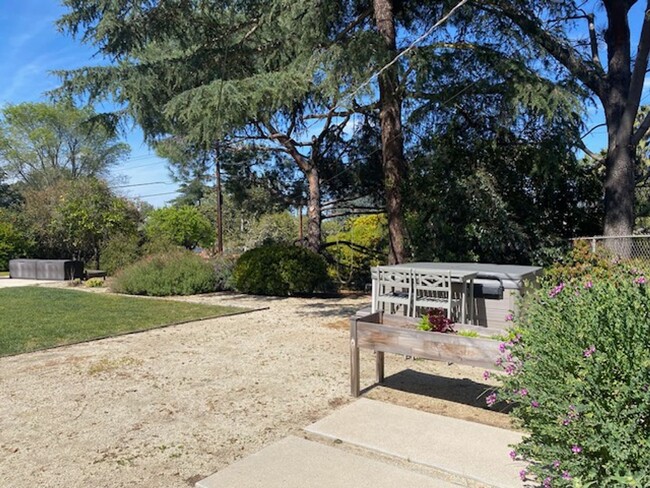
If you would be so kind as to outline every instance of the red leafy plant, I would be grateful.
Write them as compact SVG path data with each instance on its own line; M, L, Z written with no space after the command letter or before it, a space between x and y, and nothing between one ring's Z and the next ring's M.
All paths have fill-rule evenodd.
M420 330L445 333L454 333L453 325L453 321L447 317L444 309L440 308L433 308L428 311L426 315L423 315L418 327Z

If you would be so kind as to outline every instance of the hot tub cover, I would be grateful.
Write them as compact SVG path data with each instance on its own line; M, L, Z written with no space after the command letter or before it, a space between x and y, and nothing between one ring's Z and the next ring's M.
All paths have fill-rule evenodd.
M478 273L475 283L483 283L488 284L489 280L499 280L505 289L521 289L525 281L531 281L541 274L543 268L534 266L512 265L505 264L483 263L449 262L413 262L411 263L404 263L394 266L401 268L408 268L431 271L441 271L454 270L466 272L474 272Z

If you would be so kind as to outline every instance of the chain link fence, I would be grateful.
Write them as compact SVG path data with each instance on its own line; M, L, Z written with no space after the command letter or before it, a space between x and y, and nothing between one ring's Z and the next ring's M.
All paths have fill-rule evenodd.
M594 253L599 252L603 252L610 253L622 259L634 259L650 261L650 235L632 235L630 236L611 236L613 237L599 236L587 237L572 239L573 242L582 241L587 242Z

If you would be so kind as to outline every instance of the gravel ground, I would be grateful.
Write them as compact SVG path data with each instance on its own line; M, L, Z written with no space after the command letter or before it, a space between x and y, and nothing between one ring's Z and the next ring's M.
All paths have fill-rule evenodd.
M245 314L185 324L147 332L0 359L0 485L7 488L36 487L185 487L289 434L302 435L302 428L349 401L349 359L347 317L368 303L368 297L314 299L253 297L225 294L185 298L191 301L268 309ZM477 398L485 388L481 369L409 359L386 355L386 385L365 391L367 397L507 428L507 415L482 409L483 400ZM371 385L375 363L371 353L362 352L362 386Z

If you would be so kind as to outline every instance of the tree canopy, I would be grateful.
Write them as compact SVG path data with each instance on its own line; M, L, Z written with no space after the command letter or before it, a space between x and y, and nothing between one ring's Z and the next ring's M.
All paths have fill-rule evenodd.
M93 121L95 114L91 108L78 109L69 103L63 102L58 104L38 103L26 103L5 106L0 112L0 168L7 176L33 188L42 188L62 179L77 179L85 177L106 177L109 169L129 153L129 147L124 143L119 142L116 133L109 130L103 125Z

